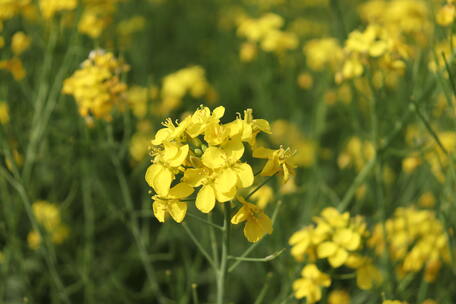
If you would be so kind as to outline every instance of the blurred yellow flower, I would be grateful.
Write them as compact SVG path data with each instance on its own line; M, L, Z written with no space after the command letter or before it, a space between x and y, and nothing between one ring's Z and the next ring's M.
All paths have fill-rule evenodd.
M120 74L128 70L129 67L120 60L116 59L113 54L102 50L91 51L88 59L83 62L80 69L75 72L72 76L64 80L62 91L65 94L73 95L78 105L80 114L87 118L91 116L107 120L111 120L111 113L115 108L122 110L122 106L126 103L125 92L127 89L127 85L120 80Z
M328 298L328 304L350 304L350 297L349 293L345 290L339 289L335 289L330 292Z
M31 40L25 33L21 32L17 32L12 36L11 48L13 52L16 56L18 56L28 49L30 47L31 41Z
M48 233L52 242L56 244L60 244L69 237L69 230L67 226L61 222L61 217L60 212L56 205L45 201L37 201L32 204L32 209L36 220L38 224L42 225L46 233ZM27 235L27 240L28 244L31 249L38 249L41 244L41 236L37 231L33 230Z
M295 298L299 299L306 298L307 303L311 304L317 302L321 299L322 295L321 287L329 287L331 283L331 279L330 276L320 271L315 264L309 264L304 267L301 273L302 277L298 279L293 282L293 289Z
M46 19L50 19L51 18L57 13L61 11L72 10L76 8L77 4L77 0L39 0L39 3L41 11L43 15Z

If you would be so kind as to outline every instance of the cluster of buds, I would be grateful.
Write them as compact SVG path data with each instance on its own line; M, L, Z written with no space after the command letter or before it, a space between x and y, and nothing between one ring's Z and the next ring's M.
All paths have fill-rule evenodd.
M244 233L249 241L254 242L262 238L264 234L272 232L272 225L271 221L258 206L247 202L241 195L243 191L248 191L249 187L255 184L255 176L251 165L242 159L262 158L268 160L259 174L265 176L282 175L285 181L294 173L295 167L291 161L293 154L289 149L280 148L276 150L266 148L257 144L257 135L261 133L271 134L271 129L268 121L261 119L253 119L252 110L245 110L243 119L239 116L233 121L225 124L220 121L225 111L224 107L219 106L212 113L208 107L201 107L176 125L170 118L163 123L164 127L158 131L152 141L151 154L153 158L152 163L146 171L145 179L155 193L153 197L153 209L155 216L160 222L164 222L169 214L176 222L183 222L187 211L187 201L195 201L196 208L205 213L211 212L218 203L228 203L235 200L240 203L241 207L231 220L234 225L246 221ZM194 191L198 192L194 198L187 199ZM251 149L246 149L247 144Z

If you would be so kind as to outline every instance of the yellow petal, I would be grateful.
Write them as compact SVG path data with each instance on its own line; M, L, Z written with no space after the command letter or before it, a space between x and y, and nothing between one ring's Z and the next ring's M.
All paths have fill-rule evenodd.
M216 192L221 193L227 193L231 192L233 188L235 188L237 181L238 178L234 170L227 168L229 169L224 169L216 178L214 182L214 185Z
M181 202L176 200L172 200L168 202L168 211L173 219L178 223L182 222L186 214L187 209L187 205L185 202Z
M170 189L171 184L173 177L171 170L165 167L161 167L161 169L155 176L153 182L153 187L157 194L161 196L167 196Z
M152 205L154 214L157 219L161 222L165 222L166 213L167 207L166 202L161 200L155 200Z
M195 204L198 209L202 212L204 213L208 213L214 208L215 204L215 193L214 189L210 186L203 186L198 193Z
M271 235L272 231L272 222L270 218L263 213L256 216L253 216L247 220L246 226L244 228L244 234L249 242L256 242L260 240L266 233Z
M319 258L325 258L330 256L334 254L338 248L338 247L335 243L331 242L327 241L329 242L325 242L319 245L317 249L317 254Z
M205 177L204 171L200 169L196 169L190 168L185 170L184 175L182 179L182 181L192 186L193 187L197 187L201 185L202 181Z
M205 150L205 151L202 157L202 161L205 166L212 169L215 169L223 167L226 163L226 156L223 150L219 148L215 147L210 147Z
M243 206L238 211L232 218L231 221L232 224L238 224L242 222L246 221L250 213L249 214L249 210L247 207Z
M346 250L342 248L338 248L336 252L328 258L329 263L335 268L339 267L347 261L349 255L347 251Z
M238 187L243 188L244 188L248 187L252 185L254 180L253 170L252 170L251 166L246 163L241 163L234 166L233 167L233 168L237 175L238 179Z
M145 179L149 186L152 187L153 187L153 182L155 178L155 177L161 170L161 166L160 166L156 164L151 164L146 171L145 175Z
M223 149L225 152L227 156L231 161L238 160L241 158L244 153L244 146L239 137L237 137L230 140L224 145L223 144Z
M233 187L230 191L226 192L223 193L219 191L215 191L217 201L223 203L231 200L235 198L237 191L236 187Z
M194 189L189 185L185 183L180 183L170 189L168 196L169 198L178 199L182 199L187 197L193 193Z
M222 106L220 106L216 108L213 111L213 116L218 119L219 119L223 116L225 112L225 108Z

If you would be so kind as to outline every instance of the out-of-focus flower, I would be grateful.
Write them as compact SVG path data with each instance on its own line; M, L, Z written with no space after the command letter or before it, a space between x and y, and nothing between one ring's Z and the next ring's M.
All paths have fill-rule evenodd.
M338 163L339 167L343 169L349 166L353 166L358 172L364 167L367 162L375 156L375 150L372 144L367 141L363 141L357 137L352 137L346 144L343 151L338 158Z
M306 298L307 303L311 304L317 302L321 299L322 295L321 287L327 287L331 284L331 280L330 276L320 271L315 264L309 264L304 267L301 273L302 277L298 279L293 282L293 286L294 296L298 299Z
M120 80L120 73L128 70L128 66L121 61L115 58L113 54L102 50L97 50L90 53L89 58L82 63L81 68L74 73L71 77L65 80L62 91L63 93L73 95L78 105L80 114L86 118L92 115L97 118L111 120L111 113L114 108L121 108L124 104L126 100L124 95L127 88L126 84Z
M16 57L6 60L0 60L0 70L6 70L10 72L13 75L14 79L18 81L23 79L26 75L26 71L20 58Z
M17 32L13 35L11 43L11 48L13 52L16 56L20 55L30 47L31 41L31 40L25 33L21 32Z
M328 304L350 304L350 297L349 293L345 290L339 289L337 289L330 292L328 298Z
M194 98L202 98L209 95L212 89L206 78L204 69L199 66L192 66L177 71L164 77L161 89L161 103L156 109L157 114L162 115L166 115L180 106L184 97L188 94Z
M399 266L398 271L404 274L424 270L424 280L431 282L435 280L443 263L449 263L450 259L450 254L447 236L443 225L436 217L435 213L430 210L419 210L413 207L397 208L394 215L385 222L385 232L383 229L383 224L377 224L369 243L371 247L375 248L377 254L384 254L384 250L388 250L392 259L397 262Z
M46 201L37 201L32 204L32 209L35 217L38 224L42 225L45 233L49 234L50 239L53 243L58 244L62 243L69 235L69 230L67 226L61 222L61 217L60 212L56 205L50 203ZM28 244L31 249L37 249L41 244L41 239L40 235L37 231L33 230L28 234L27 238Z
M304 47L303 51L306 57L306 62L309 68L316 71L320 71L327 67L329 67L334 69L342 57L342 50L335 38L324 38L320 39L314 39L307 42Z
M57 13L61 11L66 11L75 9L77 5L77 0L40 0L39 3L41 11L43 15L46 19L50 19L51 18Z
M284 21L282 17L276 14L268 13L257 19L246 17L239 19L237 34L241 37L246 38L249 44L244 44L241 50L241 59L251 59L247 61L253 60L254 54L252 46L256 46L258 44L265 52L274 52L280 54L288 50L291 50L296 48L298 44L298 39L295 33L280 30L284 23ZM242 50L248 45L249 45L250 50ZM242 52L245 52L244 56L242 56Z

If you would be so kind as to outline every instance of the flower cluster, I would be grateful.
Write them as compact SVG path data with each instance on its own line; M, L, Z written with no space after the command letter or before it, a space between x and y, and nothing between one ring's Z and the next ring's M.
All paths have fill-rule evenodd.
M77 5L77 0L40 0L39 3L42 14L44 18L48 19L52 18L55 14L61 11L70 11L75 9Z
M84 0L83 3L84 7L82 15L78 25L78 29L80 33L85 34L89 36L94 39L99 37L112 22L113 16L117 9L117 3L122 0Z
M32 204L33 212L37 223L43 227L45 232L50 235L50 239L53 243L58 244L62 243L67 238L69 234L69 230L67 226L62 223L59 208L54 204L50 203L46 201L37 201ZM40 247L41 241L41 237L38 231L32 230L27 237L28 244L31 249L36 249Z
M452 25L456 16L456 9L454 0L447 0L444 5L441 6L438 10L435 17L436 17L436 21L439 25L444 26L448 26Z
M379 66L383 69L401 72L405 67L404 59L408 58L408 53L406 45L401 40L401 36L397 33L390 32L385 28L374 24L368 26L363 32L356 30L350 33L343 49L344 56L340 70L336 75L336 81L341 82L346 79L352 79L360 76L365 72L365 67L369 64L374 64Z
M288 50L295 49L298 45L298 39L295 33L280 30L280 28L283 27L284 21L282 17L276 14L268 13L257 19L247 17L241 18L238 25L237 34L241 37L248 39L241 47L240 58L244 61L251 61L256 56L258 44L264 51L269 52L282 53Z
M392 259L398 264L397 271L399 275L418 272L424 269L424 279L429 282L435 281L442 264L450 262L450 255L447 235L443 225L436 217L435 213L430 210L420 210L413 207L397 208L393 217L386 220L385 224L377 224L374 229L372 237L369 241L369 245L374 248L377 254L381 255L387 249Z
M338 159L338 164L339 168L346 168L350 166L354 167L357 171L361 171L365 164L375 156L375 149L373 145L368 141L364 141L357 137L351 137L345 145L343 151L339 154Z
M243 118L237 117L234 121L224 124L220 121L225 111L224 107L216 107L212 113L207 107L201 107L192 114L176 124L169 119L162 124L166 127L159 130L152 141L151 154L153 158L152 163L147 170L145 177L146 181L155 192L153 206L153 210L156 217L160 222L164 222L168 214L177 222L183 222L187 209L186 199L196 190L195 207L203 213L209 213L214 209L216 202L225 203L236 199L242 206L230 221L235 224L247 221L244 232L247 239L252 242L259 240L264 234L272 232L272 222L259 207L246 201L241 195L241 191L250 187L254 184L255 178L251 165L241 159L263 158L268 160L259 175L266 176L281 174L286 181L294 172L294 166L290 159L292 155L289 151L282 148L274 150L257 145L256 138L259 133L271 134L269 123L265 120L253 118L251 110L245 110ZM248 157L245 144L249 144L252 155Z
M362 250L367 240L367 233L365 221L360 217L350 217L349 212L340 213L334 208L326 208L321 212L321 216L313 218L316 225L309 225L294 233L289 240L290 245L292 246L291 253L297 261L307 261L312 264L305 266L302 274L306 279L305 271L309 266L313 269L316 268L315 263L319 260L326 260L332 268L337 269L343 266L353 269L356 273L357 286L362 289L370 289L377 282L381 281L381 276L379 270L374 266L371 258L362 254ZM296 281L294 288L296 298L307 297L307 303L313 303L320 300L322 286L327 287L331 284L330 280L324 280L325 284L319 283L315 280L313 284L308 280L303 283L302 279ZM315 270L311 273L317 273Z
M199 66L191 66L177 71L164 77L160 93L161 102L156 111L158 115L167 115L180 106L184 98L187 94L194 98L201 98L205 97L210 101L214 101L214 91L208 82L205 75L205 70Z
M9 59L0 60L0 69L6 70L10 72L15 80L19 80L23 79L26 75L26 71L22 63L20 56L27 50L28 50L31 44L31 39L25 33L21 31L17 31L11 36L10 46L12 57ZM5 43L4 38L0 35L0 48L3 48ZM0 31L1 33L1 26Z
M119 79L121 73L128 70L128 66L120 60L116 59L112 53L101 50L91 51L88 59L83 62L80 69L75 72L71 77L66 79L62 88L63 93L73 95L78 105L80 114L84 117L88 118L91 116L107 120L111 120L111 113L115 107L121 107L125 101L124 93L128 86Z
M342 56L342 50L339 44L335 38L322 38L318 39L313 39L308 41L305 45L303 49L306 59L307 66L311 69L315 71L322 71L323 69L328 67L332 69L335 69Z
M448 131L437 132L436 135L438 142L431 136L423 136L415 126L409 126L406 140L408 145L415 149L422 147L424 147L424 153L412 153L403 159L402 165L405 172L410 173L414 171L419 166L426 163L428 164L432 173L439 182L443 183L445 180L445 173L449 166L451 161L448 154L456 151L456 132Z

